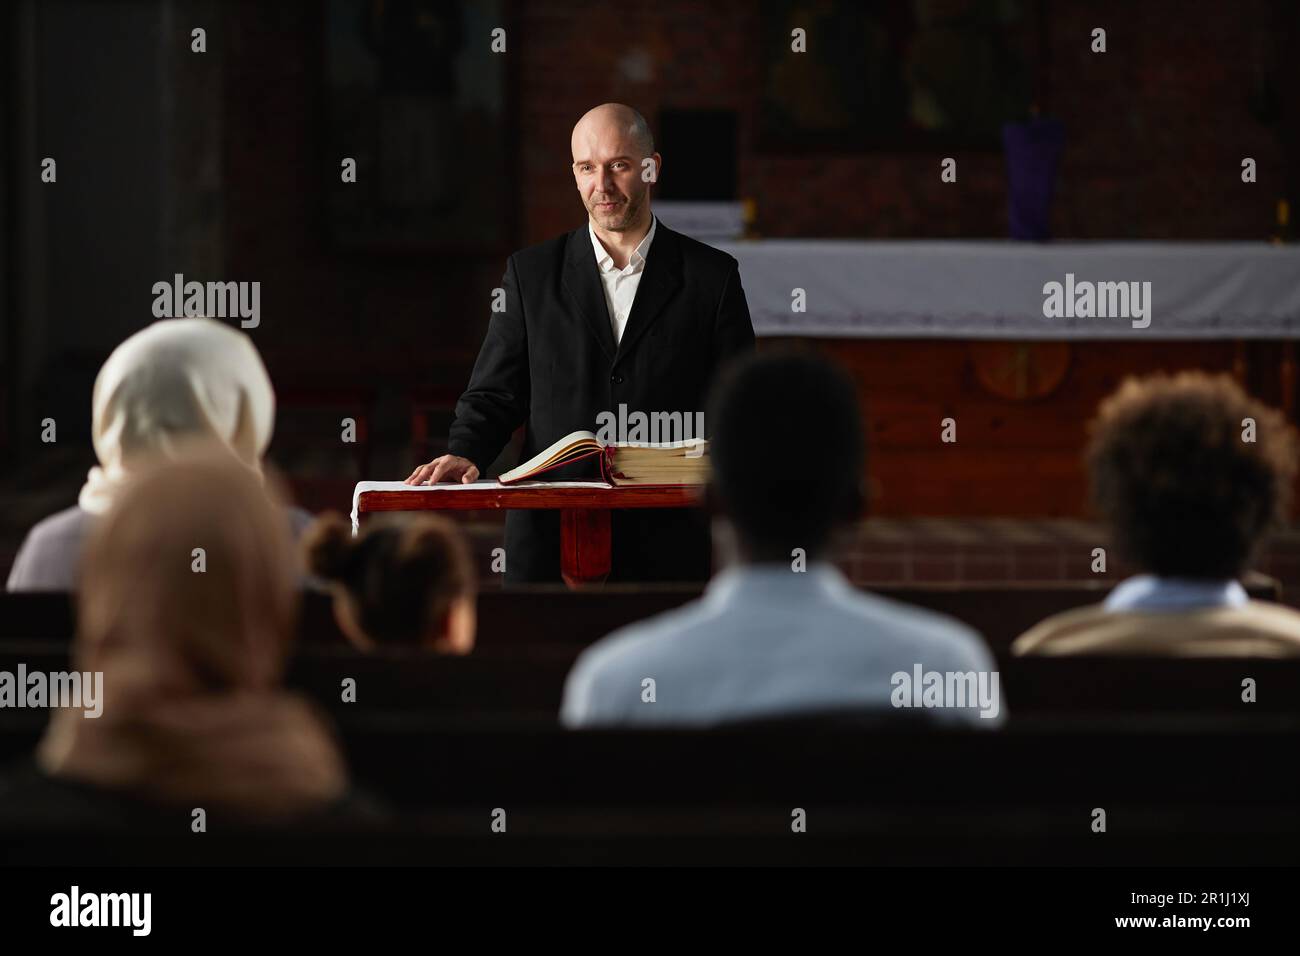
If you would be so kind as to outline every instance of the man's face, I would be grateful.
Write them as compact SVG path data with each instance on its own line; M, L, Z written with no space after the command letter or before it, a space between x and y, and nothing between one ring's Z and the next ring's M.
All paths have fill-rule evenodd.
M642 157L632 138L612 123L591 122L581 125L574 133L572 141L574 174L577 187L592 221L597 227L610 231L620 231L636 226L648 201L650 184L642 179ZM656 152L653 157L656 176L660 157Z

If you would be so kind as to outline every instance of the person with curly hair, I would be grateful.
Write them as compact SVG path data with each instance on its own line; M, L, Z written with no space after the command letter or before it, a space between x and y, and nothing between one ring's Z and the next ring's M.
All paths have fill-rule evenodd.
M1141 572L1118 585L1102 604L1053 615L1017 638L1013 654L1124 654L1192 656L1284 656L1300 654L1300 613L1281 605L1249 599L1239 581L1270 528L1287 520L1297 468L1296 433L1281 413L1248 396L1229 376L1190 372L1128 380L1102 403L1092 425L1087 460L1092 496L1120 557Z

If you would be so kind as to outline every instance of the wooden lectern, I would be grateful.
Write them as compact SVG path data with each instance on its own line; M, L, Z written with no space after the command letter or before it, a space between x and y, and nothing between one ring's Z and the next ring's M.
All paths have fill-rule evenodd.
M447 484L416 486L395 482L360 482L354 493L353 523L355 528L363 514L388 511L527 509L553 509L561 511L561 564L564 581L571 589L603 583L611 568L611 535L610 510L633 508L678 508L701 507L703 500L703 485L635 485L611 486L595 482L526 482L505 486L493 481L481 481L465 485Z

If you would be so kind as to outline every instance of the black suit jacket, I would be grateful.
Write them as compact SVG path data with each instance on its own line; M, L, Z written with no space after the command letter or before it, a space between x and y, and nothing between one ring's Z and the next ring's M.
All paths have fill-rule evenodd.
M503 278L504 312L494 313L467 388L459 400L449 438L449 452L473 461L484 474L520 424L525 427L520 463L576 429L597 431L600 412L634 412L703 412L707 391L720 364L754 348L754 333L735 258L658 224L628 320L616 349L588 226L511 255ZM621 510L612 513L612 580L702 580L708 577L711 557L707 527L699 511ZM511 511L506 518L506 581L560 581L559 522L556 511ZM598 477L593 459L546 473L547 480L576 480Z

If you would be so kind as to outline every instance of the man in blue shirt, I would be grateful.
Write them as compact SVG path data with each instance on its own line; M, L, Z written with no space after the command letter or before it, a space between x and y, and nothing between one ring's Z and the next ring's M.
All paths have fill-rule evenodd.
M714 539L725 565L700 600L612 633L581 654L567 680L560 719L569 727L621 725L706 725L787 716L927 706L929 717L994 726L1005 716L994 661L979 635L954 619L858 591L826 558L836 531L859 520L863 511L864 438L855 388L847 376L823 360L805 356L763 354L734 365L719 383L709 407Z

